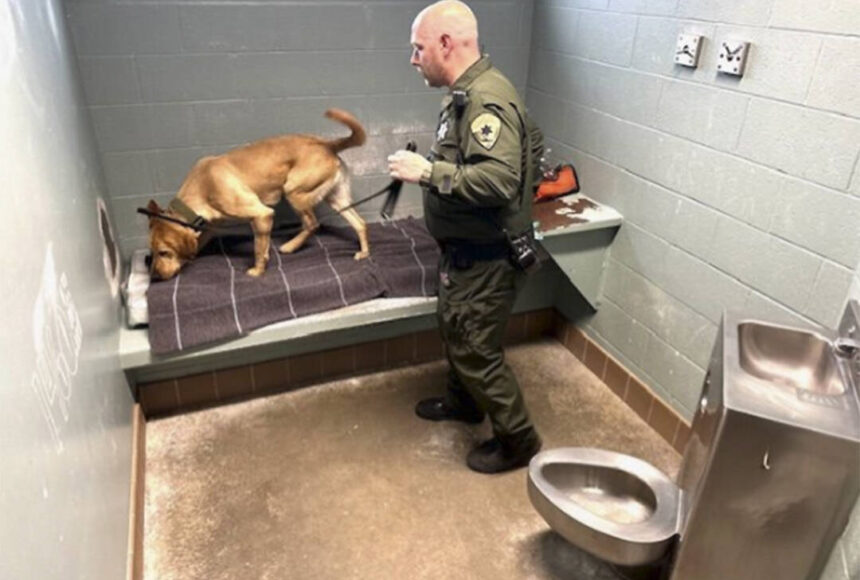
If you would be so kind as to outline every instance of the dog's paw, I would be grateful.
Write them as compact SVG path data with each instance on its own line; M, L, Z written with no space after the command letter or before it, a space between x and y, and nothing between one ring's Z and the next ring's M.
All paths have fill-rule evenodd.
M369 254L368 250L364 252L360 251L355 253L354 258L355 260L359 260L363 259L368 258L370 254Z
M299 244L294 244L290 242L287 242L278 247L281 253L288 254L293 253L297 248Z
M258 277L262 275L264 273L265 269L266 268L260 267L253 267L251 268L250 268L246 271L247 275L254 277Z

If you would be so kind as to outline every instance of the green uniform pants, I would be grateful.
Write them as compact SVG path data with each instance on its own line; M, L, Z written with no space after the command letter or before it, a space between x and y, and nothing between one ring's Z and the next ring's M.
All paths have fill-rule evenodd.
M437 317L450 368L449 373L447 398L449 403L468 408L477 408L489 414L495 436L503 437L524 433L532 427L517 380L505 361L502 345L507 325L517 294L524 284L526 275L505 259L475 261L470 268L456 269L444 252L439 264L440 279Z

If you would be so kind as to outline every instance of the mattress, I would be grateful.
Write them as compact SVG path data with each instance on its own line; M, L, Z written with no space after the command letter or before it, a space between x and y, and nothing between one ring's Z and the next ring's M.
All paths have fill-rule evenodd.
M268 324L338 308L381 297L434 296L437 292L438 247L420 219L407 218L397 221L367 224L371 258L356 261L353 257L359 246L354 230L324 226L297 252L286 255L278 252L277 247L294 235L295 231L274 233L268 267L262 276L253 279L244 272L253 265L253 239L249 236L227 236L211 241L196 259L184 267L176 277L165 281L150 281L145 261L146 251L134 252L127 288L127 315L129 326L147 324L151 349L154 354L165 355L235 338ZM145 294L145 308L141 297Z

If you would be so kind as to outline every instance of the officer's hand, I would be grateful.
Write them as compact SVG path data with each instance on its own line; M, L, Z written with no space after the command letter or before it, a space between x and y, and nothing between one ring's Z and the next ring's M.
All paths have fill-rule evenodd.
M389 169L390 176L408 183L418 183L423 177L428 180L432 169L432 163L420 155L416 153L403 150L399 150L388 157Z

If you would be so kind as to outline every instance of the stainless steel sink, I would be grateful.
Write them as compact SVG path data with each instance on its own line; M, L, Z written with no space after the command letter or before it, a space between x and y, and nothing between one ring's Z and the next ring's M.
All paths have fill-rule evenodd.
M736 313L727 312L721 325L721 333L724 343L722 350L726 404L736 409L780 422L817 430L834 435L854 435L858 428L848 418L858 411L853 385L855 379L851 367L858 358L852 348L841 348L841 341L848 341L834 330L813 326L789 326L740 316ZM707 381L700 404L713 408ZM856 342L852 338L848 347Z
M724 314L709 365L679 475L681 505L678 546L670 580L707 580L777 578L781 580L819 578L834 543L842 533L860 490L860 408L857 395L857 375L852 369L860 359L860 309L852 305L843 316L849 318L836 330L801 322L793 326L769 322L729 310Z
M826 395L842 395L846 390L839 372L831 343L822 337L811 332L752 322L745 322L738 325L738 344L739 364L744 371L757 378L779 385Z

